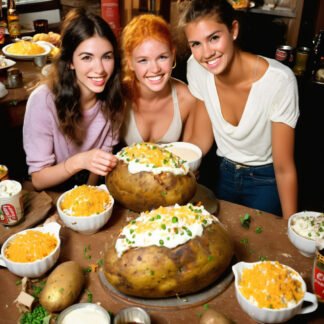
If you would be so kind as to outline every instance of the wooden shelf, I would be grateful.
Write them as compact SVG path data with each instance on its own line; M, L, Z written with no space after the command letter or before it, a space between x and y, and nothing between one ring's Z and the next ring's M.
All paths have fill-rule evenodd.
M266 9L262 7L256 7L258 8L253 8L249 9L250 12L258 14L272 15L275 16L289 18L296 18L296 14L295 10L289 8L281 7L277 7L273 9Z

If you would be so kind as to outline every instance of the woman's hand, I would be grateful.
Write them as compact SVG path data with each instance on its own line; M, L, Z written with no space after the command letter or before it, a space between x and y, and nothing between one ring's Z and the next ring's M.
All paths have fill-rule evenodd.
M92 150L82 153L82 157L81 155L82 160L83 168L88 170L93 173L98 174L96 175L106 176L108 172L112 171L115 166L117 165L118 159L112 154L104 151L100 149L92 149Z

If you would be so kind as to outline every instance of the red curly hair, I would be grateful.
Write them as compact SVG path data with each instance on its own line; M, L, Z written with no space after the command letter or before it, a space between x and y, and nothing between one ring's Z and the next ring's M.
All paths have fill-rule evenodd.
M133 50L147 39L153 39L167 44L172 52L174 51L174 45L169 25L162 17L152 14L142 14L133 18L124 28L121 35L122 65L122 81L127 95L131 100L136 97L137 90L135 73L129 67L128 62L131 58Z

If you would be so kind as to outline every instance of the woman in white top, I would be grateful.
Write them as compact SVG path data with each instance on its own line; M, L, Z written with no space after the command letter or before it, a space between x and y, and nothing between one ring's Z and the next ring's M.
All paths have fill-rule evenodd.
M192 0L181 15L180 24L184 29L192 54L187 63L187 76L191 93L199 100L196 113L194 136L191 140L200 146L204 152L208 151L215 139L217 146L218 166L218 177L215 190L218 197L224 199L283 216L287 218L297 210L297 179L294 158L294 130L299 116L297 84L294 75L290 69L275 60L255 55L241 50L236 43L239 32L239 24L235 17L235 11L226 0Z
M126 91L128 106L121 136L126 145L145 141L163 143L176 141L187 138L190 127L185 126L194 111L196 100L191 94L186 84L181 81L170 77L175 63L175 51L169 26L161 17L151 14L144 14L134 17L125 27L122 33L121 44L123 56L123 84Z

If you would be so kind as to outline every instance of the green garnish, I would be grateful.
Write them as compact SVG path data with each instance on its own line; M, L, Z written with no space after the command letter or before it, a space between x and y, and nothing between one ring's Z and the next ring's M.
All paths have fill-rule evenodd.
M250 226L251 221L251 217L247 212L244 216L240 216L240 220L241 224L243 227L248 229Z
M20 324L24 324L45 323L49 323L49 318L50 320L51 315L49 315L43 306L39 305L40 306L35 307L32 312L25 312L20 320Z
M258 226L257 228L256 226L255 233L259 234L262 233L263 229L261 226Z
M87 290L87 301L90 303L92 303L93 299L93 293L92 295L91 291Z

